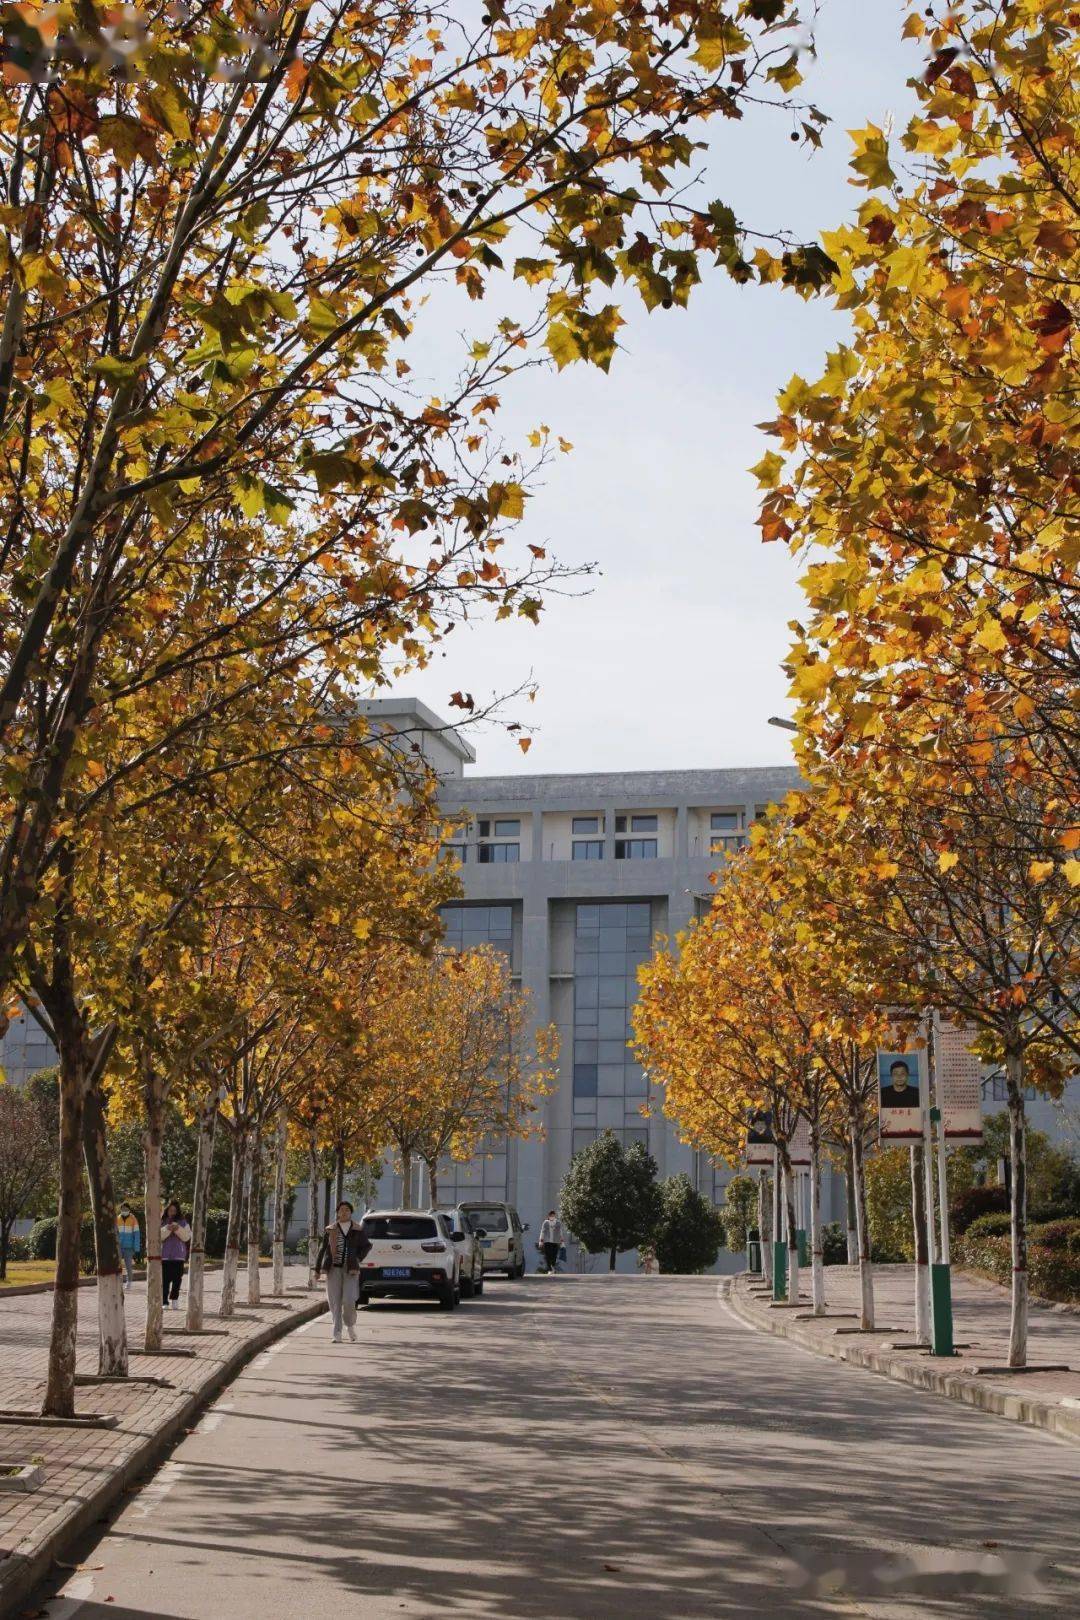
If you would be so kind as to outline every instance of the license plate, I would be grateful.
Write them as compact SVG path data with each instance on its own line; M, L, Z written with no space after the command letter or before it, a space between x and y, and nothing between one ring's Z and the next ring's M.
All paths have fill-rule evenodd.
M411 1268L407 1267L384 1267L382 1270L383 1277L389 1279L408 1279L411 1275Z
M486 1250L492 1248L492 1240L481 1240L482 1248Z

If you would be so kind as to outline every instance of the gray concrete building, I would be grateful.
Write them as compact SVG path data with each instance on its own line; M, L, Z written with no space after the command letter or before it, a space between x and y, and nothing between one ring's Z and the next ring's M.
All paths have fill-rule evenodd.
M440 1168L440 1195L450 1200L483 1197L513 1202L535 1236L546 1210L554 1205L572 1154L605 1129L648 1145L663 1176L685 1170L705 1194L718 1200L730 1173L679 1141L673 1125L658 1112L643 1118L649 1082L627 1046L639 965L651 955L657 936L673 937L710 903L710 881L728 849L743 845L754 820L799 781L794 768L722 769L492 777L464 773L472 754L447 727L432 735L434 716L417 704L385 702L373 708L374 719L402 739L414 738L442 776L441 805L459 828L452 845L460 860L463 898L444 910L447 942L460 947L487 943L508 953L516 980L529 992L534 1025L556 1024L561 1041L558 1089L544 1103L540 1131L524 1140L496 1143L474 1161ZM379 1196L398 1197L401 1183L387 1174Z

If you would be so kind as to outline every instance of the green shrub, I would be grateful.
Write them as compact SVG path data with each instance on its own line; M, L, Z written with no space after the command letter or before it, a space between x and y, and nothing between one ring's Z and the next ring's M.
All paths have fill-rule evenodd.
M49 1216L36 1221L27 1237L29 1257L36 1260L56 1260L56 1240L57 1216ZM81 1225L80 1245L80 1268L86 1275L93 1272L96 1262L93 1220L85 1217Z
M1057 1248L1038 1242L1029 1241L1028 1256L1029 1285L1033 1294L1052 1301L1072 1303L1080 1302L1080 1250ZM966 1234L956 1243L955 1256L958 1263L989 1276L1006 1287L1010 1285L1012 1270L1010 1238L1003 1236L972 1237Z
M205 1246L205 1253L208 1258L223 1259L225 1254L228 1223L228 1210L211 1210L207 1211ZM246 1246L242 1240L241 1249Z
M823 1264L828 1265L847 1264L847 1248L846 1229L838 1222L832 1222L825 1225L822 1232L823 1246Z
M1048 1221L1030 1225L1028 1231L1029 1243L1050 1249L1072 1251L1080 1255L1080 1218L1073 1217Z
M8 1260L15 1262L26 1262L30 1257L27 1237L13 1235L9 1238L8 1247Z
M968 1227L966 1235L971 1239L990 1237L1009 1236L1012 1218L1008 1212L989 1212L975 1218Z
M979 1216L992 1213L1008 1213L1009 1199L1005 1186L989 1185L971 1187L955 1195L950 1204L950 1219L952 1231L958 1235L962 1235Z

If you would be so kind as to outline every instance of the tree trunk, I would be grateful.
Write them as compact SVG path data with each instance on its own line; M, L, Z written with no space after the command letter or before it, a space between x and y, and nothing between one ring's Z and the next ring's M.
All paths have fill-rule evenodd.
M1007 1048L1005 1055L1010 1134L1012 1290L1008 1366L1023 1367L1027 1365L1028 1303L1027 1215L1026 1208L1026 1128L1024 1098L1024 1055L1019 1048Z
M402 1194L402 1209L408 1209L412 1207L411 1199L412 1177L412 1157L411 1152L401 1149Z
M821 1170L819 1129L816 1124L811 1127L810 1136L811 1165L810 1170L810 1227L812 1266L812 1309L815 1316L825 1315L826 1306L823 1249L823 1236L821 1218Z
M164 1094L156 1068L152 1063L147 1063L144 1072L144 1106L146 1114L146 1127L144 1135L144 1214L147 1281L144 1347L147 1354L158 1353L162 1347L162 1300L161 1231L162 1199L161 1176L162 1146L164 1123Z
M324 1205L323 1216L323 1228L330 1226L331 1216L331 1189L332 1183L328 1173L324 1182L323 1201Z
M339 1207L344 1198L345 1166L345 1149L343 1140L338 1140L335 1151L335 1173L336 1207Z
M853 1176L849 1168L844 1174L846 1214L846 1234L847 1264L851 1267L857 1266L859 1258Z
M315 1267L320 1242L318 1216L318 1151L315 1136L313 1132L309 1138L308 1159L308 1281L307 1285L310 1290L316 1286Z
M758 1228L762 1278L768 1278L771 1262L771 1205L768 1178L763 1167L758 1172Z
M437 1163L426 1160L428 1174L429 1188L429 1208L435 1211L438 1207L438 1174Z
M192 1237L190 1245L186 1326L189 1331L199 1331L203 1328L204 1312L205 1250L209 1191L216 1126L221 1097L221 1088L215 1087L200 1112L191 1225Z
M118 1238L115 1196L109 1163L104 1101L99 1084L94 1079L87 1087L83 1119L83 1142L94 1227L97 1270L97 1302L99 1337L99 1376L126 1377L129 1371L124 1306L123 1279L124 1273Z
M261 1128L257 1125L249 1137L248 1212L247 1233L247 1304L252 1305L260 1304L260 1265L262 1206L262 1145Z
M851 1161L860 1275L860 1327L864 1330L873 1330L875 1323L875 1313L870 1240L865 1183L863 1171L863 1129L861 1116L856 1113L851 1116Z
M785 1203L787 1235L788 1285L787 1300L793 1304L798 1300L799 1276L799 1262L794 1175L788 1152L787 1144L778 1140L777 1149L783 1168L783 1194Z
M246 1164L246 1132L234 1127L231 1146L230 1200L219 1316L226 1319L234 1313L241 1235L241 1222Z
M616 1268L617 1254L617 1250L614 1246L610 1249L609 1258L609 1272L614 1272Z
M284 1261L285 1235L286 1175L287 1123L285 1110L280 1108L275 1137L275 1158L273 1191L272 1236L272 1293L276 1296L283 1296L285 1292Z
M69 1038L69 1031L58 1026L60 1103L59 1203L56 1237L56 1263L46 1388L42 1404L43 1416L68 1417L74 1416L77 1321L83 1173L82 1134L86 1096L87 1072L82 1041Z
M912 1145L910 1149L910 1165L913 1232L915 1263L915 1340L920 1345L930 1345L930 1275L923 1151L921 1146Z
M0 1280L6 1279L8 1262L10 1233L15 1218L11 1220L4 1220L0 1225Z

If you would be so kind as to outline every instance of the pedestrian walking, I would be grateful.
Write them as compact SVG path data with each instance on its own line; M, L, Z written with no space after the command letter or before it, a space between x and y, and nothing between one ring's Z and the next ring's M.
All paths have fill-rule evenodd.
M140 1247L140 1228L138 1220L129 1203L125 1200L120 1205L117 1220L117 1233L120 1252L125 1271L124 1290L130 1288L133 1278L133 1266Z
M336 1220L325 1229L315 1265L316 1282L325 1270L327 1295L332 1317L332 1343L341 1343L343 1322L350 1341L356 1341L355 1323L360 1281L360 1263L371 1248L370 1240L365 1237L360 1226L353 1221L353 1205L344 1199L338 1206Z
M191 1230L176 1201L170 1201L167 1205L161 1229L162 1246L161 1251L163 1309L177 1309L182 1278L191 1240Z
M551 1209L541 1226L540 1242L547 1266L548 1274L555 1274L557 1265L563 1245L563 1229L556 1211Z

